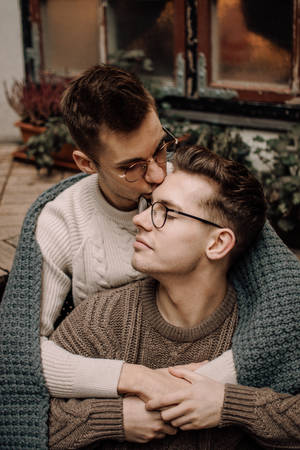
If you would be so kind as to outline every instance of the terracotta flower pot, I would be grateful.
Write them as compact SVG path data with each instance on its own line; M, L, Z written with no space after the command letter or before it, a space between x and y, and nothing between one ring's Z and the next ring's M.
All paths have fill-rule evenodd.
M19 121L14 124L14 125L20 129L23 142L26 143L30 137L43 133L46 129L45 127L41 127L37 126L27 123Z
M54 165L59 167L63 167L69 169L79 171L79 170L74 161L72 155L74 148L74 146L70 144L64 144L59 152L52 155L54 160ZM30 137L43 133L46 129L46 127L42 127L19 121L14 124L20 129L23 142L26 143ZM34 161L33 157L29 158L26 154L26 148L18 148L14 155L15 158Z

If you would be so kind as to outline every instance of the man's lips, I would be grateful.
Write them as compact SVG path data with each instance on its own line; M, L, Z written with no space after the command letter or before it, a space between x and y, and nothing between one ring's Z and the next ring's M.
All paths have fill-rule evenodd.
M146 248L152 249L152 247L143 239L139 237L136 237L136 239L133 245L134 245L134 248L143 248L148 247Z

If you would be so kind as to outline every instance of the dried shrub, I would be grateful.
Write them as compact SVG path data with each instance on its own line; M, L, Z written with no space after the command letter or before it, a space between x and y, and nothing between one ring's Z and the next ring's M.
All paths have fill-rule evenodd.
M46 123L49 118L61 116L60 105L60 100L68 82L64 79L53 75L43 75L38 83L31 81L14 81L10 90L5 82L4 87L5 95L9 105L18 115L22 121L29 123L33 125L42 126Z

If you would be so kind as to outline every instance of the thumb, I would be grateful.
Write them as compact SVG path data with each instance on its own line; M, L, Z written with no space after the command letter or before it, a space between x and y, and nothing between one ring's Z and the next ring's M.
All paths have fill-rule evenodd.
M169 367L168 370L170 374L179 378L185 379L187 381L191 383L193 383L202 379L202 376L196 373L191 370L185 369L187 368L178 367L174 366L176 367Z

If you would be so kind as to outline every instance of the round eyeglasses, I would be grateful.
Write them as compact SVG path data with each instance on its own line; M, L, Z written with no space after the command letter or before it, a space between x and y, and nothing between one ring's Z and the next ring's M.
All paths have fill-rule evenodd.
M163 127L163 129L166 135L162 140L156 150L152 158L146 161L137 162L130 165L124 169L124 174L119 176L125 178L126 181L131 183L139 180L143 178L148 170L148 166L154 161L158 165L164 169L168 159L166 154L175 152L178 142L178 140L167 128Z
M160 229L165 225L168 215L169 212L175 213L181 215L198 220L205 224L213 226L219 228L225 228L215 223L187 213L169 208L161 202L158 201L151 204L150 203L151 209L151 219L154 227L158 229Z
M163 137L153 155L153 157L148 160L144 161L140 161L131 164L126 167L122 168L123 174L117 175L121 178L125 178L126 182L132 183L138 181L144 177L148 169L148 166L154 162L164 170L168 159L168 154L172 155L176 150L179 141L166 127L162 127L163 131L165 132L165 136ZM105 166L100 165L95 159L92 159L93 163L100 169Z

